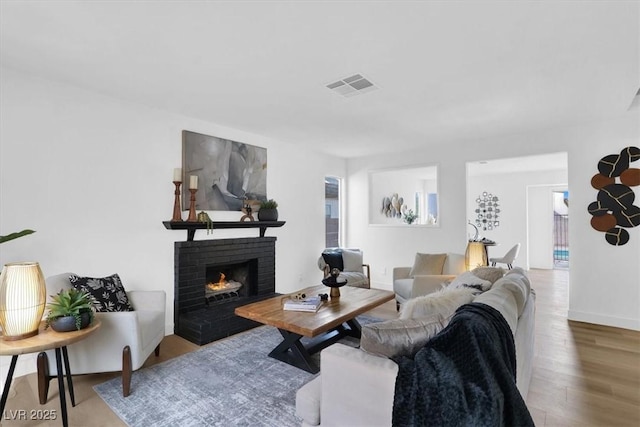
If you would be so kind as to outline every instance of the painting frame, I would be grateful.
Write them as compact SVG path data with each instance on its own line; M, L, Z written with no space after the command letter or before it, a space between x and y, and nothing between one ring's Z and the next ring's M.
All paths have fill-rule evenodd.
M186 130L182 130L182 168L183 172L182 205L183 210L189 210L191 194L189 190L190 176L197 176L198 187L195 206L197 210L212 211L241 211L247 201L260 201L267 200L267 149L249 144Z

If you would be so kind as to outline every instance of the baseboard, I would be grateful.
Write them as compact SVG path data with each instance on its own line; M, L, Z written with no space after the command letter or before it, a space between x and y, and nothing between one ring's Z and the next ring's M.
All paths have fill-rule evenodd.
M621 318L612 316L608 316L595 313L590 313L573 310L569 310L568 315L569 320L589 323L620 328L640 331L640 319L635 319Z

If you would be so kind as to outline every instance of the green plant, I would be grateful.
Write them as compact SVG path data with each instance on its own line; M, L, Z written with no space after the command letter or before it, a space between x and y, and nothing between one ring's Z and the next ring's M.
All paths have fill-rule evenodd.
M417 215L414 213L412 209L409 209L405 211L403 218L404 222L408 223L406 224L411 224L417 219Z
M89 294L73 288L66 290L62 290L55 295L51 295L51 300L46 307L49 311L47 316L45 328L48 328L53 321L59 318L69 316L74 316L77 330L81 329L81 313L89 312L90 323L92 323L94 318L93 305L93 297Z
M12 233L5 236L0 236L0 243L3 243L17 238L31 234L35 232L34 230L26 229L19 232Z
M268 199L270 200L261 201L260 205L260 209L275 209L278 207L278 203L273 199Z

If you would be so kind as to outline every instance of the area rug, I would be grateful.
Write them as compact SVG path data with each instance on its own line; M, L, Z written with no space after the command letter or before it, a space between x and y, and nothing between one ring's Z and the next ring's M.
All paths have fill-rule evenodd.
M121 378L116 378L93 387L96 392L125 423L132 427L143 426L271 426L275 427L300 426L302 420L295 415L295 395L297 390L316 376L269 357L268 353L283 340L276 328L261 326L216 342L195 351L153 366L136 371L132 374L131 393L127 398L122 397ZM359 316L358 320L362 325L380 320L367 316ZM353 346L357 346L357 340L346 338L340 342Z

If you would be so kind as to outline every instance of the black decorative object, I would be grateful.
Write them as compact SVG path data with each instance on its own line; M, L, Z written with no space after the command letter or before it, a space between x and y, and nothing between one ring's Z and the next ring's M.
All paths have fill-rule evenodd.
M322 280L322 283L326 286L331 288L330 295L332 298L336 298L340 297L340 292L339 288L347 284L347 279L340 281L339 282L338 278L341 272L338 268L333 268L331 271L329 276Z
M631 163L640 159L640 147L629 146L625 148L618 154L612 154L605 156L599 161L597 166L599 173L593 176L591 180L592 187L598 190L597 200L588 205L587 210L592 216L591 225L595 230L604 232L606 241L612 245L620 246L626 244L630 237L629 232L621 227L630 228L640 226L640 207L633 204L635 200L635 194L631 187L640 185L640 168L630 168Z

